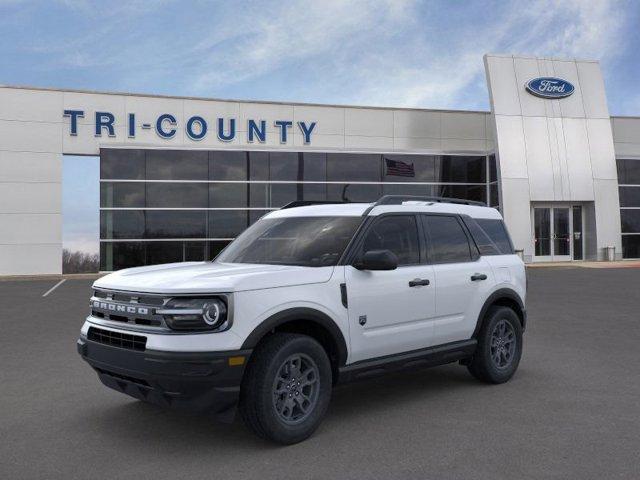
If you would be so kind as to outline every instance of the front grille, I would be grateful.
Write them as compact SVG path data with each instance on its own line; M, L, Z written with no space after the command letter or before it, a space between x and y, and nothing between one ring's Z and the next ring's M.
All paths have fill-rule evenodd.
M93 317L120 323L144 327L148 329L156 329L169 330L165 322L163 316L155 313L157 309L162 307L169 299L163 296L144 295L135 293L115 292L95 289L94 294L90 301L91 309L91 314Z
M147 338L143 336L127 334L108 330L101 329L94 327L90 327L88 331L88 339L92 341L106 345L132 350L143 351L146 349L146 344Z

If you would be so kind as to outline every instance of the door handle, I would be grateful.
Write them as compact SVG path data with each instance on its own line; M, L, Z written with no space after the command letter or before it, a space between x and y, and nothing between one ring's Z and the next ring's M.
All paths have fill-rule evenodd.
M476 273L475 274L471 276L471 281L479 281L488 279L486 274L482 274Z
M430 281L427 279L418 279L420 278L409 281L409 287L423 286L427 286L430 285Z

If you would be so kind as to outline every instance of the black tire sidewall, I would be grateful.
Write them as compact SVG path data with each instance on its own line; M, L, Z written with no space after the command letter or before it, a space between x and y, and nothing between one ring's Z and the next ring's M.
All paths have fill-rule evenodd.
M522 327L518 315L511 309L507 307L494 307L488 313L488 318L484 323L478 339L478 356L475 360L479 362L483 375L489 381L493 383L503 383L509 380L515 373L519 365L523 348L523 344ZM497 323L503 319L508 321L515 331L516 349L513 361L509 367L505 369L500 369L496 367L491 356L491 339L492 333Z
M310 337L302 335L293 335L279 348L272 353L267 360L268 363L264 377L256 380L261 384L257 391L260 396L258 403L258 412L262 426L268 437L278 442L287 444L299 442L312 434L321 422L327 410L331 398L332 382L332 372L330 363L326 353L321 345ZM291 425L282 422L274 408L272 396L272 386L280 368L287 358L295 353L303 353L311 357L318 367L320 388L316 405L314 409L306 419L299 424Z

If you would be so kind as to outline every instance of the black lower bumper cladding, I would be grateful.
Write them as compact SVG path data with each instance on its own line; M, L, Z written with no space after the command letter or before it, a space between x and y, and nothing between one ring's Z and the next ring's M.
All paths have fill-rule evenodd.
M77 342L78 352L94 369L104 385L138 399L162 406L201 413L209 413L223 421L232 421L239 396L241 379L252 350L241 350L222 352L164 352L148 350L140 351L106 345L81 337Z

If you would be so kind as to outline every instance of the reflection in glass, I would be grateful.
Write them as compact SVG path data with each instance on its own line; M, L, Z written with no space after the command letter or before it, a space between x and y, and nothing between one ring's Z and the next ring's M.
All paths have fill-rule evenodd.
M131 208L143 208L145 205L145 183L139 183L101 182L100 187L100 206L104 208L122 207Z
M208 177L208 152L204 151L183 151L161 150L148 150L146 153L146 180L206 180Z
M573 234L573 260L583 260L583 243L582 212L582 206L572 206Z
M554 255L570 255L570 240L569 213L569 208L553 208L554 228Z
M209 206L212 208L233 208L248 207L247 198L248 184L244 183L215 183L213 184L209 184Z
M370 185L372 184L350 184L327 184L327 200L332 201L359 202L375 202L381 195L382 185L378 184Z
M536 256L547 256L551 254L551 231L550 208L535 208L534 211L535 253Z
M621 215L622 233L640 233L640 210L621 210Z
M247 180L248 176L248 156L247 152L237 151L217 151L209 153L209 180Z
M145 151L134 149L100 149L100 179L134 179L141 180L145 179Z
M629 258L635 259L640 258L640 235L622 235L622 248L623 258Z
M209 213L209 238L234 238L248 227L248 212L245 210L211 210Z
M366 154L327 153L327 181L371 181L380 182L382 177L382 155Z
M100 239L139 239L144 238L145 220L144 211L116 210L100 211Z
M146 221L145 236L140 238L206 238L206 211L166 211L150 210L146 212Z
M146 206L157 208L207 208L208 204L208 184L204 183L146 183Z

